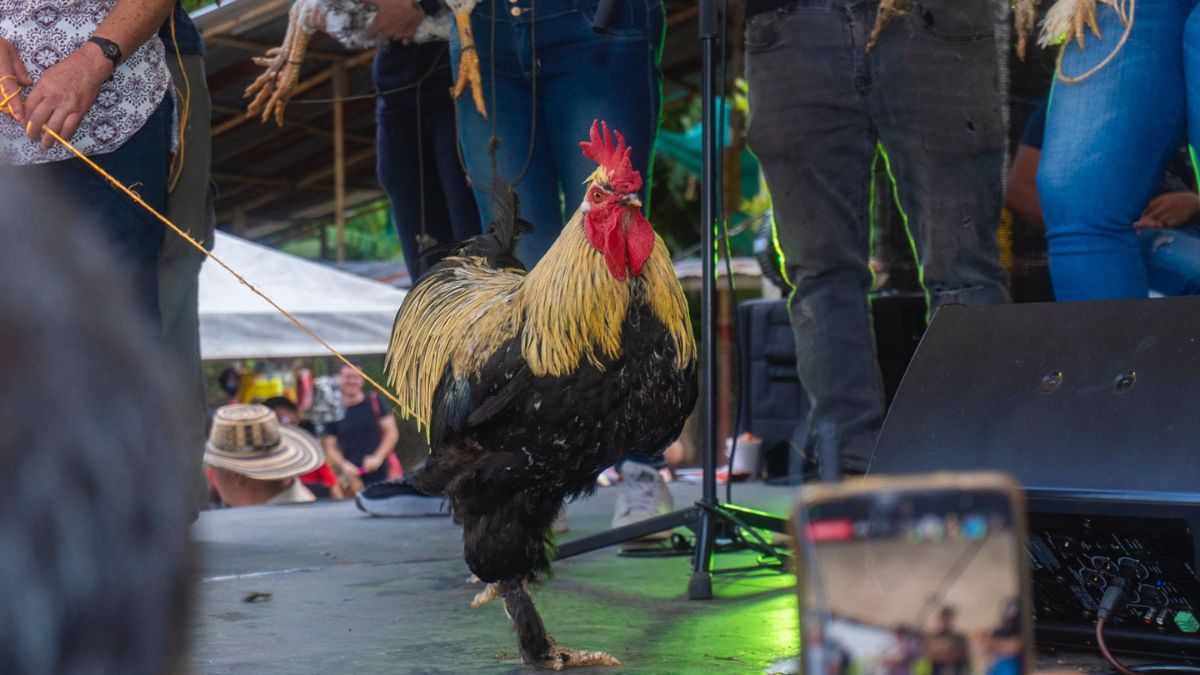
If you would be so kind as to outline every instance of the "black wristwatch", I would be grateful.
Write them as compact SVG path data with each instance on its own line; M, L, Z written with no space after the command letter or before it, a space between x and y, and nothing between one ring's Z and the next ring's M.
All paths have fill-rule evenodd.
M119 65L122 58L122 53L120 47L114 42L105 38L93 35L87 41L95 44L100 47L104 56L113 63L114 69Z

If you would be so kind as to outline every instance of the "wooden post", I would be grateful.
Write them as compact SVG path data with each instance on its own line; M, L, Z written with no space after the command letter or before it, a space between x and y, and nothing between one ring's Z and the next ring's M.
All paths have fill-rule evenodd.
M335 207L336 241L336 260L339 264L345 261L345 207L346 203L345 172L344 106L342 99L346 95L347 85L346 69L342 62L336 62L333 67L333 127Z

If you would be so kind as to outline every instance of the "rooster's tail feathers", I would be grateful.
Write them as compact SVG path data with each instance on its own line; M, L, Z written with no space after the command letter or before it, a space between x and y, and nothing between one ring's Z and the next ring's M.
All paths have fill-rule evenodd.
M517 241L520 234L532 231L533 225L519 217L519 197L507 181L498 177L493 180L492 191L492 210L493 218L486 233L468 240L460 251L461 255L481 257L488 261L488 265L494 268L524 268L515 255Z

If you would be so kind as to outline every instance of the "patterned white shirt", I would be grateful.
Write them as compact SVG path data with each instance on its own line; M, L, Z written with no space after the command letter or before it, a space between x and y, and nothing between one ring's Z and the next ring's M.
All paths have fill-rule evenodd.
M167 91L170 82L162 42L156 37L152 37L129 56L115 71L113 77L103 85L95 103L84 117L70 142L87 155L97 155L117 150L141 128L158 107ZM116 0L0 0L0 37L12 43L35 84L47 69L61 61L86 42L116 3ZM0 164L37 164L67 159L73 155L57 143L47 151L27 138L21 126L10 115L0 114ZM10 80L4 84L6 88L14 86ZM25 89L21 94L26 97L31 90Z

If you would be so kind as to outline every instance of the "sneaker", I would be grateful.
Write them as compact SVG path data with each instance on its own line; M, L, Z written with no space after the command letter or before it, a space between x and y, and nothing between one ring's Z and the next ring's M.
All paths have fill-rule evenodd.
M658 470L645 464L629 461L622 466L615 512L612 521L612 527L617 528L669 513L674 507L673 498ZM644 537L643 540L661 540L670 538L670 530L666 530Z
M405 517L450 515L450 507L442 497L426 495L415 488L404 478L374 483L368 486L356 495L355 502L358 509L372 516L391 517Z

